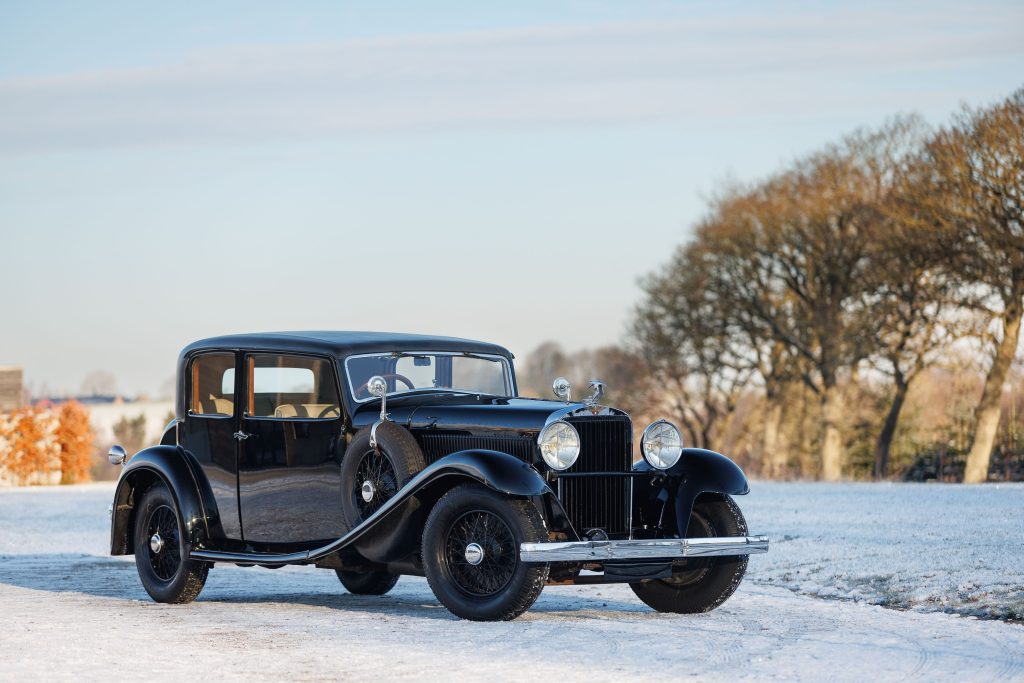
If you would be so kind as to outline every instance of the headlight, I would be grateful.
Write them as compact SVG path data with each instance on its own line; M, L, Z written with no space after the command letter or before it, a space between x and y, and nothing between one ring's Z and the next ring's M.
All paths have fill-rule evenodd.
M565 421L556 421L546 426L539 435L538 440L542 455L546 463L555 470L564 470L572 466L578 458L580 451L580 436L574 427Z
M641 449L644 458L653 468L662 470L671 468L678 462L682 451L682 440L679 430L672 424L664 420L659 420L646 428L643 433L641 441Z

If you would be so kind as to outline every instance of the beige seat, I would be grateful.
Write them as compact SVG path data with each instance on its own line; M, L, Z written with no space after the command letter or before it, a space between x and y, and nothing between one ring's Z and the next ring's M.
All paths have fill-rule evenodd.
M210 395L209 399L202 404L203 414L222 415L230 416L234 414L234 404L232 400L223 398L218 398Z
M274 414L275 418L333 418L340 416L340 410L339 406L330 404L284 404L277 407Z

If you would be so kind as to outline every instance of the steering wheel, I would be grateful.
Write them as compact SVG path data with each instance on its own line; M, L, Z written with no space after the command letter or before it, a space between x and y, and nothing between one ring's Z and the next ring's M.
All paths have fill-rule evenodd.
M323 419L327 417L330 412L339 412L339 406L335 405L329 405L322 410L317 417L317 419Z
M386 373L381 375L385 380L392 379L403 382L410 390L416 389L414 385L409 379L402 375L397 373ZM362 394L365 392L366 396L369 396L368 385L369 379L353 391L356 398L363 398Z

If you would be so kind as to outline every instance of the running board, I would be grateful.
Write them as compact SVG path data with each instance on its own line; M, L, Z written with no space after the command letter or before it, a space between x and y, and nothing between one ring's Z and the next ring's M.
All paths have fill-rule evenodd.
M567 561L574 562L645 559L679 559L699 557L747 555L768 552L769 540L767 536L746 536L679 539L585 541L540 543L522 543L520 547L521 561L538 563Z

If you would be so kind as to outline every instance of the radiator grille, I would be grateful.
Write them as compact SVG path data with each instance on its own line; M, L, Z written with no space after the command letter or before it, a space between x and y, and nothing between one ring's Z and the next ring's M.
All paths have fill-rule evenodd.
M590 529L599 528L612 535L629 533L629 479L624 477L603 476L599 473L612 473L629 472L632 468L632 428L630 418L623 416L582 416L567 419L580 433L581 451L577 463L568 471L574 473L594 473L593 476L559 478L559 484L563 506L577 531L581 534Z
M574 472L629 472L632 468L632 434L630 418L623 416L575 417L566 419L579 432L581 444L581 452L577 461L569 471Z
M427 464L431 464L445 456L461 450L474 449L487 449L507 453L529 463L533 462L535 439L531 437L513 436L456 434L443 433L421 433L416 436L424 455Z
M590 529L603 529L610 535L629 533L629 478L595 475L583 477L562 477L558 482L563 506L575 529L581 534Z

